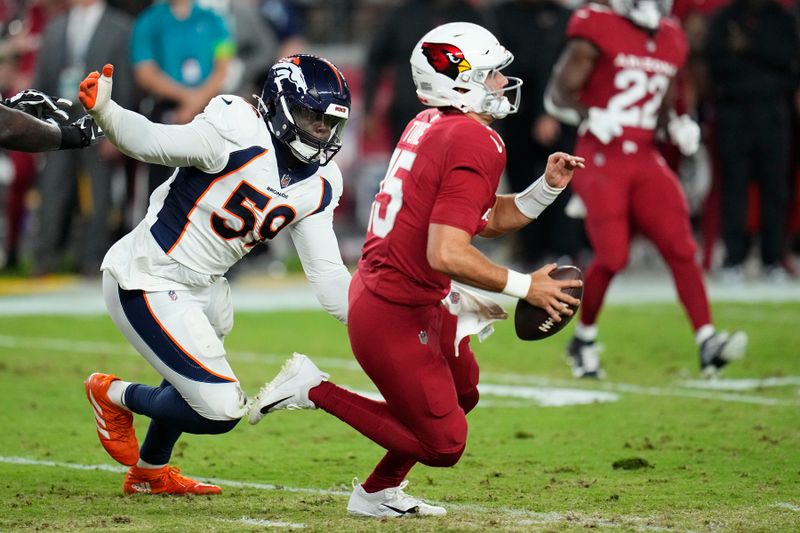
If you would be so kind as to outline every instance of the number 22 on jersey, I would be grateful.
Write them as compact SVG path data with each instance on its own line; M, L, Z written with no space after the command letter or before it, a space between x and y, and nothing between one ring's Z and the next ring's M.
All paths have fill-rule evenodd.
M385 238L393 228L398 213L403 204L403 194L402 190L403 180L409 173L416 157L416 153L396 147L392 155L388 170L372 205L369 220L368 231L381 238Z
M648 75L644 70L634 69L625 69L618 72L614 79L615 88L622 90L608 100L607 109L617 115L622 126L643 128L649 130L655 129L657 122L657 116L664 96L669 86L669 78L661 74ZM646 98L649 97L640 105L634 105Z

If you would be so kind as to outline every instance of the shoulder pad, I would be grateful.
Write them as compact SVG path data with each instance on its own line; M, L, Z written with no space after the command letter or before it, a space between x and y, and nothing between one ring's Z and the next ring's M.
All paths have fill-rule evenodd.
M251 139L259 133L263 122L256 109L241 97L233 95L220 95L211 99L203 113L204 118L215 127L224 138L234 143L247 139Z

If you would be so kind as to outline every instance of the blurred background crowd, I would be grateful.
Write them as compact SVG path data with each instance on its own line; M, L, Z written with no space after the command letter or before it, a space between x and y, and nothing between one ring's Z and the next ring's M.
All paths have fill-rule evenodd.
M517 57L506 72L524 79L521 111L496 124L508 145L508 163L503 190L521 190L542 173L549 152L572 149L576 132L545 114L542 97L553 65L564 46L567 21L580 0L197 0L0 0L0 91L5 98L27 87L75 100L80 79L109 62L115 65L113 98L121 105L164 123L188 123L216 94L231 93L247 97L260 93L264 74L275 59L297 52L320 54L340 66L353 91L353 108L343 148L336 160L345 175L345 192L335 220L345 261L357 260L372 198L384 173L393 146L406 124L422 107L416 99L407 61L413 46L426 31L446 21L470 21L489 27ZM704 146L695 157L685 158L665 143L664 157L679 173L690 207L705 269L731 284L763 277L772 282L790 282L798 276L792 256L800 252L800 90L799 4L789 0L674 0L673 13L682 23L690 44L689 64L679 78L678 111L691 113L702 125ZM7 275L35 277L64 272L94 278L107 247L142 219L150 192L170 175L171 169L136 164L105 141L89 149L38 154L0 152L0 266ZM565 193L538 221L513 239L481 245L491 254L503 255L504 263L531 270L550 260L583 265L591 253L584 234L580 203ZM249 256L245 266L277 275L292 267L291 248L279 238ZM84 114L77 104L73 119Z

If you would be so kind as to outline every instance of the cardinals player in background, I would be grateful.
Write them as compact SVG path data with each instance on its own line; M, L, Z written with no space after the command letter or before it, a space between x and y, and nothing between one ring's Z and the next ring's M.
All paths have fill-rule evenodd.
M517 110L520 80L500 73L514 57L483 27L463 22L442 25L428 32L411 52L411 66L419 100L432 108L420 113L408 124L394 152L387 174L374 201L363 253L349 290L348 332L354 355L386 402L365 398L332 384L308 357L296 354L254 400L249 421L255 423L272 410L321 408L345 422L388 451L363 484L355 484L347 509L353 515L375 517L446 514L446 510L405 494L406 475L417 462L443 468L456 464L464 450L467 436L466 414L478 403L478 367L462 321L450 312L475 313L477 323L485 324L504 314L496 303L458 287L451 292L451 280L521 298L547 310L558 322L567 305L580 303L561 289L580 286L580 281L556 281L547 275L556 266L552 263L531 274L515 272L492 262L470 243L474 235L495 236L519 229L534 220L570 181L574 170L583 166L583 159L562 153L551 154L544 175L518 195L496 195L506 156L503 140L488 124Z
M675 76L687 58L687 41L677 21L667 17L672 0L610 0L610 5L590 4L574 12L568 26L568 43L554 69L544 98L547 111L567 124L580 125L576 153L586 159L586 170L574 179L574 190L586 206L585 226L595 254L586 273L580 319L566 352L575 377L603 377L599 356L597 319L608 287L613 277L627 265L631 235L637 231L653 242L672 272L680 299L688 315L699 347L700 367L704 375L714 375L730 361L744 356L748 339L744 332L718 332L713 325L702 273L695 259L696 246L690 227L688 208L677 178L656 149L655 134L662 129L685 156L699 149L700 127L687 115L678 116L673 109Z

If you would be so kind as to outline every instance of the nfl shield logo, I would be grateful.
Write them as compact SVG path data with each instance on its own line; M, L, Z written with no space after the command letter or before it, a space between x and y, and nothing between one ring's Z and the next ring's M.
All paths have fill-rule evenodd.
M287 174L284 174L281 178L280 183L282 188L283 187L284 188L289 185L291 181L291 177Z
M428 336L426 331L425 330L421 330L418 335L421 344L426 345L428 342Z
M170 290L168 293L168 297L173 301L175 301L179 298L174 290Z

